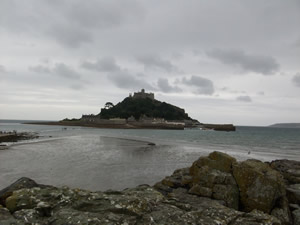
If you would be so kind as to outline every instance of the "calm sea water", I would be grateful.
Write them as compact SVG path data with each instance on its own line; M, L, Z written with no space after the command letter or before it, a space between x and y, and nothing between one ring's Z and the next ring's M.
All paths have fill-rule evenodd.
M21 123L25 121L0 121L0 130L5 131L17 130L18 131L37 132L40 138L33 140L15 143L8 149L0 151L0 190L21 177L27 176L41 183L60 186L65 185L93 190L122 189L146 183L151 185L172 173L175 169L190 166L193 161L216 150L228 153L234 156L239 160L254 158L264 161L269 161L277 159L285 159L300 160L300 129L292 129L261 127L237 127L237 132L224 132L193 130L139 130L105 129L36 125L26 125ZM155 142L155 146L147 145Z

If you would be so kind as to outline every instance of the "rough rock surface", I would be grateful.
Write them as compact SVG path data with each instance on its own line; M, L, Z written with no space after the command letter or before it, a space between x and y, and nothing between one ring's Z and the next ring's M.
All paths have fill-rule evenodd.
M300 208L298 200L292 202L286 197L290 192L286 192L283 179L279 173L271 168L269 164L254 160L248 160L244 162L238 162L233 158L223 153L213 152L207 157L200 157L190 168L178 169L171 175L152 187L147 185L141 185L137 187L120 191L93 192L79 189L71 189L67 187L60 188L49 186L40 185L30 179L24 178L0 192L0 197L2 201L0 205L0 225L7 225L13 224L17 225L26 224L44 225L103 224L182 224L217 225L260 225L299 224L300 218ZM286 188L297 190L298 186L294 184ZM243 196L245 191L247 196Z
M269 165L257 160L247 160L243 162L233 164L233 174L236 181L239 187L240 192L240 196L241 206L245 211L250 211L254 209L258 209L269 214L274 207L277 201L285 196L285 191L284 182L282 177L280 173L272 169Z
M293 203L300 205L300 183L298 184L289 185L287 189L286 188L287 192L287 195L290 202Z
M271 161L270 165L272 168L276 170L282 174L286 182L286 184L290 185L291 184L295 184L300 183L300 162L291 160L276 160L272 162Z
M231 173L232 168L232 164L236 162L236 159L226 154L219 152L213 152L207 157L201 157L196 161L193 164L189 171L192 177L192 181L190 184L191 188L188 193L194 194L205 197L209 197L213 199L220 200L224 201L226 205L231 208L238 209L239 207L239 193L237 184L234 179Z
M293 214L293 220L294 218L293 223L295 225L300 225L300 209L296 209L298 210L294 210L292 214Z
M91 224L159 224L230 224L281 224L276 218L260 212L243 213L223 206L216 201L187 194L190 198L185 198L185 201L178 200L183 197L182 193L175 193L171 198L167 198L150 186L143 185L132 189L127 189L121 192L91 192L79 189L60 188L50 187L42 189L38 187L14 191L12 195L6 199L6 205L7 209L3 208L0 212L0 224L47 224L56 225Z
M11 195L12 195L13 191L18 190L24 188L42 187L45 187L45 185L40 185L38 184L33 180L29 178L24 177L19 179L18 180L9 186L0 191L0 204L4 205L5 199Z

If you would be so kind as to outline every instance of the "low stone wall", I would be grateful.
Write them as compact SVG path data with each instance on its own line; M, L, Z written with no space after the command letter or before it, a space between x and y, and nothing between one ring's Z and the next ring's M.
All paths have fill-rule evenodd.
M236 127L232 124L203 124L203 128L208 129L216 130L217 131L236 131Z

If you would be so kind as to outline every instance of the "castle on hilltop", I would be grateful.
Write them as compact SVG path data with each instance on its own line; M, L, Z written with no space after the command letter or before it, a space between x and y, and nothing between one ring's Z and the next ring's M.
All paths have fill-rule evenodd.
M155 99L154 97L154 93L147 93L146 94L145 89L141 89L141 92L134 92L133 97L130 93L129 96L129 97L134 98L143 98L141 99L149 98L153 100Z

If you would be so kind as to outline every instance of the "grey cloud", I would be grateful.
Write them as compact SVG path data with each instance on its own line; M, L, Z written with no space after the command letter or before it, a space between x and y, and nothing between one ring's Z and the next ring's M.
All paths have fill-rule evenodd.
M137 56L138 63L139 62L143 64L145 69L150 69L167 71L168 72L177 71L177 68L169 61L161 58L160 56L148 54L148 55Z
M297 73L292 79L292 81L294 84L295 85L298 87L300 87L300 73Z
M121 69L119 65L118 66L114 58L110 58L108 57L100 60L98 60L94 62L84 61L81 65L81 67L85 68L85 69L102 72L110 72L121 71Z
M85 88L85 87L82 83L78 83L76 84L72 84L70 87L71 89L76 90L81 90Z
M65 0L55 1L39 1L29 0L25 2L12 0L4 0L0 2L0 23L1 27L11 32L18 32L28 33L29 35L36 34L40 37L42 35L53 38L60 44L64 46L75 48L80 46L84 43L91 43L94 39L94 32L100 30L118 27L123 25L132 21L140 21L143 17L144 11L139 1L133 0L122 1L114 0L107 1L105 0L91 0L87 3L79 0L69 1Z
M0 73L5 73L6 71L5 67L2 65L0 65Z
M38 73L51 73L51 70L46 66L40 65L36 65L38 66L31 66L28 68L29 70L30 71Z
M206 52L209 57L214 58L220 61L225 64L231 65L238 66L246 71L250 71L263 74L264 75L269 75L273 74L278 71L280 66L274 58L270 56L256 55L249 54L241 50L226 50L216 49L214 50L208 51Z
M294 42L293 45L293 46L298 47L300 47L300 38Z
M169 93L172 92L182 92L182 91L179 87L175 86L171 86L169 83L168 79L164 78L160 78L159 80L158 78L157 84L159 89L163 92Z
M197 88L196 92L197 94L212 95L214 92L214 85L212 81L208 79L198 76L191 76L189 79L185 78L182 79L182 83L189 86L193 86Z
M126 71L121 71L117 72L108 74L108 79L112 81L116 86L122 89L139 89L144 88L150 90L155 90L155 88L143 79L139 79L136 77L130 74Z
M53 72L59 76L70 79L78 79L80 78L80 74L75 71L63 63L56 63L54 69L53 67Z
M81 28L68 26L56 25L52 27L46 32L50 35L58 42L66 47L75 48L79 47L81 44L93 42L92 34L87 30Z
M238 96L236 99L236 100L244 102L252 102L252 100L250 96Z
M71 6L66 9L66 14L69 19L74 22L80 26L84 27L105 28L109 28L121 25L124 22L132 19L141 18L143 13L143 9L137 0L132 0L123 1L113 0L108 1L104 0L90 0L88 4L84 3L81 1L72 1Z
M70 67L63 63L56 63L53 68L48 67L43 65L31 66L28 69L33 72L38 73L52 74L69 79L76 79L76 80L80 79L81 75Z

